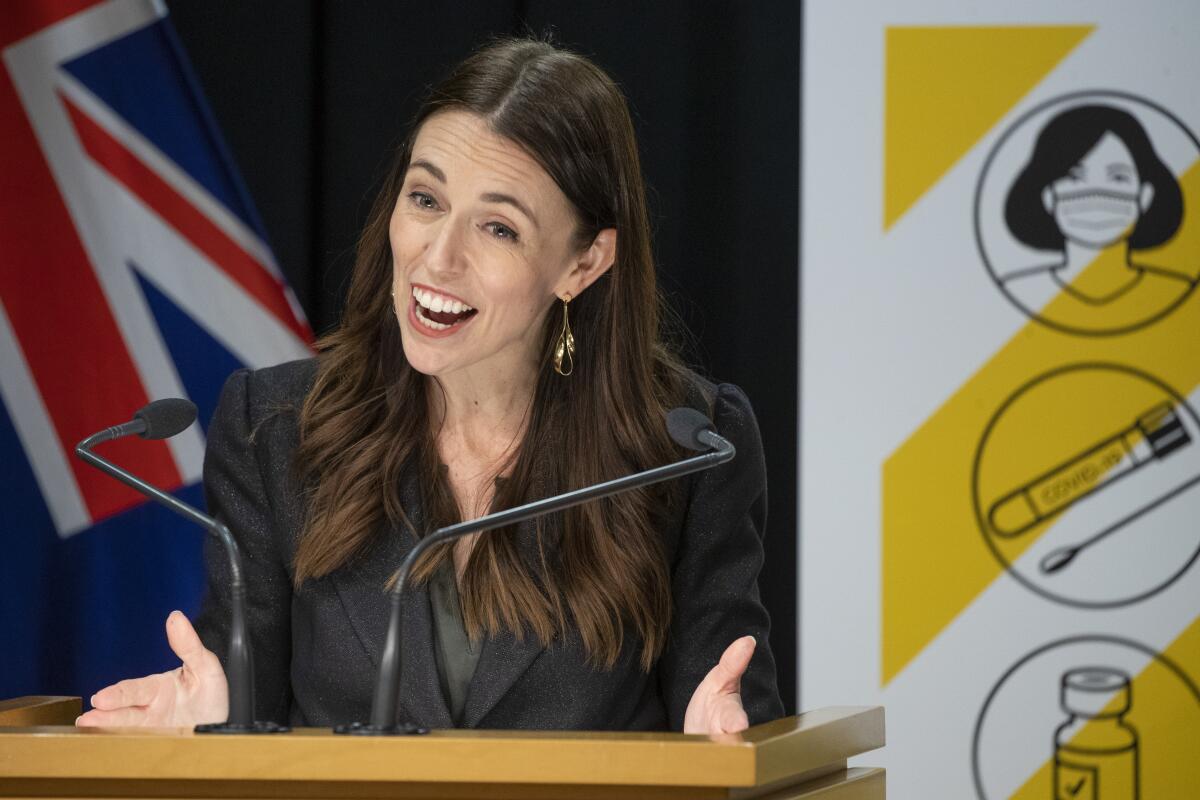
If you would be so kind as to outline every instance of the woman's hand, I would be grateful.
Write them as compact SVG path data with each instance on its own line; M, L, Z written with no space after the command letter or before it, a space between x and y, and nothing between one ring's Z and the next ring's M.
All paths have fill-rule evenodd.
M718 663L701 682L693 693L685 713L683 732L691 734L710 734L733 733L744 730L750 725L740 697L740 681L757 646L754 636L746 636L736 640L725 650Z
M138 726L191 727L198 724L224 721L228 715L228 688L226 678L217 656L205 647L184 614L175 610L167 617L166 626L169 645L184 664L174 670L141 678L124 680L100 690L91 699L92 710L77 718L76 726Z

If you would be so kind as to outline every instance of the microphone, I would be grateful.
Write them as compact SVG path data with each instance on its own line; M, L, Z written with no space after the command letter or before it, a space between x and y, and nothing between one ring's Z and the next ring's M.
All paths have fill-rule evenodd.
M85 439L80 445L90 447L100 443L135 434L145 439L162 439L169 438L181 432L192 424L197 416L197 408L191 401L181 398L167 398L153 401L134 413L134 419L129 422L114 426Z
M716 433L710 420L698 410L688 407L678 407L667 414L668 433L676 443L685 448L699 451L712 450L720 452L729 452L731 459L736 449L728 440Z
M84 439L74 449L81 459L142 494L201 526L220 539L226 550L230 565L231 581L230 592L232 613L227 672L229 695L229 717L225 723L196 725L196 733L267 733L288 731L287 727L254 719L253 658L245 621L245 586L240 551L234 538L226 525L135 476L93 452L92 448L98 444L131 435L137 435L147 439L164 439L176 435L191 425L197 417L196 405L185 399L173 398L153 401L138 411L131 421L106 429Z
M374 694L370 722L355 722L334 727L334 733L353 735L395 735L428 733L428 729L410 722L397 723L400 682L400 647L403 637L402 594L412 567L419 557L433 546L464 536L521 522L597 499L708 469L731 460L736 454L735 446L713 430L712 424L703 413L682 406L667 413L668 432L677 444L691 450L708 451L687 459L519 506L439 529L418 541L402 562L390 595L391 613Z

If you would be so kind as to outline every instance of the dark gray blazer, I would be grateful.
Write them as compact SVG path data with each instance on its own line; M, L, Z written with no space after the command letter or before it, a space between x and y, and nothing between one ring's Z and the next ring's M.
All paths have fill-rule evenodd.
M662 533L672 576L674 611L667 650L647 674L638 666L640 640L629 641L611 671L588 667L579 637L568 633L544 650L531 635L519 642L511 633L487 639L468 692L463 723L467 727L511 729L681 729L690 695L732 640L753 633L759 644L740 688L751 725L783 715L768 640L769 620L755 584L763 561L761 539L766 509L764 460L757 426L746 397L734 385L715 386L715 425L739 450L733 462L692 477L685 511ZM289 472L289 460L298 441L297 410L313 382L315 359L255 371L239 370L228 379L209 429L203 480L210 511L229 525L242 549L248 588L249 628L254 649L257 716L298 726L326 726L369 718L372 693L389 607L384 585L412 545L410 536L394 529L378 537L371 552L332 574L292 590L292 566L303 503ZM437 675L428 591L422 586L406 602L401 716L433 728L454 727ZM212 540L205 544L209 588L196 626L205 644L225 660L229 623L228 570L222 549ZM417 474L412 470L400 488L404 507L419 531L423 526Z

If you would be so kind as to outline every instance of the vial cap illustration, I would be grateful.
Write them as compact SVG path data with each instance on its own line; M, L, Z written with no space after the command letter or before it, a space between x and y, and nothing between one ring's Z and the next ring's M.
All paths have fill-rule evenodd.
M1061 705L1063 710L1073 715L1093 718L1119 716L1128 712L1131 703L1130 676L1119 670L1106 667L1087 667L1070 670L1062 676Z

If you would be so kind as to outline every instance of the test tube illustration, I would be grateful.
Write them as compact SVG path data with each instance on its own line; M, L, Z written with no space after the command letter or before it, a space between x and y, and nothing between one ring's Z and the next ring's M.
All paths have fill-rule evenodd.
M1170 402L1161 402L1138 416L1131 424L1085 448L1049 470L1001 496L989 508L987 519L993 533L1003 538L1013 538L1021 535L1087 497L1156 460L1161 460L1176 450L1189 444L1193 439Z

